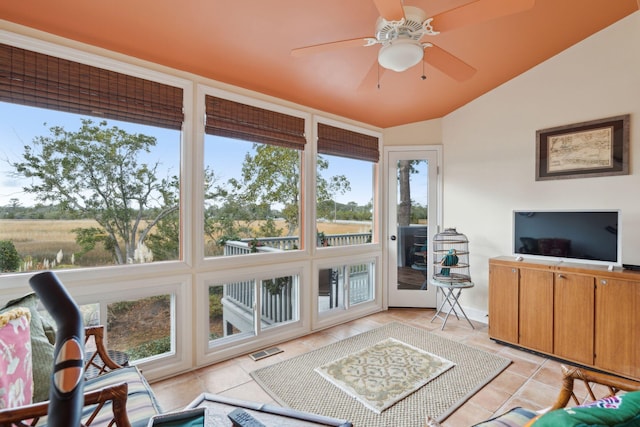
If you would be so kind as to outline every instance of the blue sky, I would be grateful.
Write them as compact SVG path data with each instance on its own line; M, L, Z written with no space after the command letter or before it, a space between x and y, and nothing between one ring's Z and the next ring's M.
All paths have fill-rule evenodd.
M8 162L20 161L23 150L23 146L30 143L34 137L49 135L49 128L53 126L62 126L68 131L80 129L82 116L73 114L0 102L0 206L7 205L11 199L17 198L22 206L29 206L35 204L35 197L22 191L22 184L19 179L10 176L11 168ZM133 133L141 133L157 137L158 142L154 152L141 157L150 163L161 162L160 177L177 174L179 166L179 151L180 135L176 131L112 120L107 120L110 126L114 125ZM356 202L359 206L370 202L371 192L371 164L367 162L331 157L328 170L324 172L325 176L345 174L351 182L351 192L336 196L336 201L340 203ZM249 144L226 144L223 152L214 153L213 150L205 150L210 158L205 158L205 163L212 166L216 174L224 181L233 176L239 177L242 163ZM97 123L101 118L91 118Z
M52 110L22 106L22 105L0 102L0 206L8 204L10 199L17 198L22 206L29 206L34 204L36 196L22 191L23 183L10 175L12 169L8 162L15 162L21 160L24 146L30 144L35 137L50 135L49 127L62 126L68 131L78 130L81 126L81 120L83 116ZM159 177L164 177L166 173L177 174L179 166L179 132L118 121L108 120L110 126L117 126L130 132L140 133L155 136L158 142L155 153L145 154L142 158L150 163L161 162L163 171L159 173ZM91 118L97 123L101 118Z

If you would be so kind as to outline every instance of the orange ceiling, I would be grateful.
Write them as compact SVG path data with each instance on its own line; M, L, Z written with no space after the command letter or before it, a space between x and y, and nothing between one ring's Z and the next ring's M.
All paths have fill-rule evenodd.
M107 2L92 0L15 0L0 2L0 18L29 27L242 87L383 128L441 117L596 32L638 10L638 0L536 0L534 7L524 12L479 23L475 23L425 39L448 51L478 70L469 80L459 82L427 64L423 68L428 79L421 80L422 68L420 64L402 73L387 71L382 73L378 89L376 59L379 46L347 48L300 57L291 57L291 49L339 40L373 36L378 13L373 0L111 0ZM431 16L468 3L470 0L406 0L404 4L422 8Z

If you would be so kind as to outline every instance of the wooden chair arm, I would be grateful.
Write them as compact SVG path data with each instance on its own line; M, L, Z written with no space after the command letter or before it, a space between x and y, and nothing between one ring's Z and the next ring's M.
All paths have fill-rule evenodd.
M566 406L572 399L576 405L583 404L576 395L574 390L575 380L581 381L585 386L591 400L594 401L607 396L607 395L597 396L594 387L598 385L606 387L608 392L608 396L614 395L621 391L635 391L640 390L640 382L608 374L586 370L576 367L570 367L563 365L561 367L563 373L562 388L560 393L550 410L560 409Z
M93 371L96 372L94 376L98 376L104 373L124 367L111 358L104 344L104 325L99 325L97 326L85 327L85 349L89 340L93 337L96 348L96 351L87 353L88 356L85 361L85 373Z
M113 417L108 426L115 425L119 427L131 427L127 414L126 407L128 392L128 386L125 382L83 394L84 396L84 406L93 405L97 405L90 414L88 418L84 418L83 426L90 426L107 402L111 401ZM31 427L37 425L41 418L47 416L49 401L19 407L0 410L0 426Z

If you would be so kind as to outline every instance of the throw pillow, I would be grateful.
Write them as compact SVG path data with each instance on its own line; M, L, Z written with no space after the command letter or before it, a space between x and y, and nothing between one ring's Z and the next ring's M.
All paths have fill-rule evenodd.
M9 311L17 307L25 307L29 309L31 316L30 326L33 376L34 385L33 398L33 403L48 400L51 376L53 370L54 350L54 345L51 344L45 333L42 320L37 308L39 301L36 293L31 293L19 298L8 302L0 311L2 313Z
M29 325L31 316L27 308L19 307L0 314L0 409L22 406L32 403L33 388L30 331Z
M45 335L50 343L55 347L56 339L56 331L52 320L50 320L50 317L47 312L45 316L41 314L43 328Z
M558 426L569 427L576 426L587 427L592 426L625 427L640 426L640 391L639 391L608 397L589 404L573 407L564 408L549 412L541 416L538 420L533 423L533 427L545 427Z

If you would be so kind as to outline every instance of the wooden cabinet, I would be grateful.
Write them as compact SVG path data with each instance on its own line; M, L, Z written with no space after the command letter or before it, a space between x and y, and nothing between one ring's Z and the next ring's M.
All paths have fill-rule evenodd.
M593 365L594 343L594 309L595 291L594 287L595 277L586 275L559 273L554 273L554 292L553 313L554 321L553 327L554 343L552 353L560 357L587 365Z
M610 271L604 266L536 261L518 261L509 257L492 258L489 263L489 335L492 339L557 357L565 360L640 380L640 277L640 273L620 270Z
M635 378L640 378L640 316L640 282L619 279L608 277L598 277L596 281L595 344L595 365L604 370Z
M489 272L491 285L489 289L489 333L492 338L508 342L518 342L519 329L518 326L519 271L516 267L496 265L490 265Z
M547 270L520 268L519 323L519 344L528 348L548 353L553 351L553 280L553 273Z

